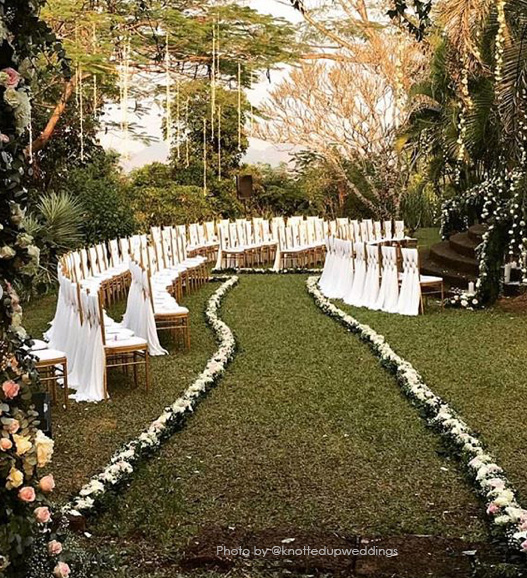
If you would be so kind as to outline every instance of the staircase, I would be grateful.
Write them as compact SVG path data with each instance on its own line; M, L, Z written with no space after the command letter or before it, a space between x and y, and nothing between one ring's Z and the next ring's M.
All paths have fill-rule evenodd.
M474 225L466 232L453 234L448 241L444 241L432 246L429 251L421 255L421 272L426 275L440 276L451 286L465 289L470 281L476 281L479 269L478 261L476 257L476 247L482 242L482 236L485 231L485 225Z

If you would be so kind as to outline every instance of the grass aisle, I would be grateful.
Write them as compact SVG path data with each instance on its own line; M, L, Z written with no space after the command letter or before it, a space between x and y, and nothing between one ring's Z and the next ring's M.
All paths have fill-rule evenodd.
M426 315L413 318L386 314L347 306L340 301L335 301L339 307L349 312L361 322L368 324L386 339L398 353L410 362L421 374L434 393L440 396L454 408L479 435L500 464L506 471L510 480L518 490L521 503L527 503L527 453L525 449L525 436L520 433L525 430L527 385L525 336L527 332L527 315L523 312L509 312L499 308L474 312L447 309L442 312L431 304Z
M407 534L430 534L447 538L485 539L484 525L479 518L480 507L453 463L437 454L442 451L436 436L425 429L416 413L402 397L393 379L383 370L364 344L349 336L337 323L320 313L306 292L304 276L245 276L225 301L221 316L235 332L241 349L226 375L185 428L166 445L159 457L142 468L129 490L92 528L99 543L110 544L124 555L120 570L123 576L172 576L178 568L198 566L210 559L217 545L237 546L279 544L283 538L296 537L298 542L312 540L319 546L334 535L400 536ZM157 573L147 568L165 568Z

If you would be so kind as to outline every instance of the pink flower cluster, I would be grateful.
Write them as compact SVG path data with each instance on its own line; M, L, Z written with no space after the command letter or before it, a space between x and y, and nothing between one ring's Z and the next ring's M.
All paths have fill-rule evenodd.
M2 385L2 390L4 395L6 399L11 400L15 398L18 394L20 390L20 386L12 380L6 380Z
M13 68L9 67L2 70L3 74L7 75L7 80L5 84L7 88L16 88L20 81L20 74Z

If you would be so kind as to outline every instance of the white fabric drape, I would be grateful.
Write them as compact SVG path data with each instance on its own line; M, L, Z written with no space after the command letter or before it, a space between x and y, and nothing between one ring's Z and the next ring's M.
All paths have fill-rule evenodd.
M379 256L379 250L377 245L366 245L367 257L367 269L362 298L362 305L369 308L374 308L376 304L379 292L380 277Z
M418 249L408 249L402 248L403 269L400 293L397 308L398 313L405 315L410 315L414 316L419 314L419 309L421 297L420 276L418 262Z
M382 260L382 277L381 284L377 301L373 309L382 310L391 313L396 313L398 304L399 292L399 285L397 263L397 247L381 246Z
M364 242L356 242L354 246L355 251L353 284L351 290L344 298L345 303L350 305L361 306L366 276L365 247Z

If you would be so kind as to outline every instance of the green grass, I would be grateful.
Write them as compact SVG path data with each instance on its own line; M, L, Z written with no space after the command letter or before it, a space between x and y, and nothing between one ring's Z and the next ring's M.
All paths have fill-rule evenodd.
M109 384L110 400L96 404L71 402L67 411L58 406L53 406L52 415L55 450L52 467L57 484L54 498L60 502L75 494L90 477L102 469L119 445L135 437L187 388L202 370L207 360L216 348L213 335L206 325L203 312L208 298L216 288L217 284L210 284L184 301L191 311L191 351L186 353L173 350L170 343L163 342L170 351L170 356L152 358L151 390L147 393L143 387L133 388L133 377L127 378L119 371L110 372ZM34 337L40 337L53 317L55 309L55 296L49 295L32 302L24 311L25 326ZM125 308L122 304L112 312L114 319L119 320L117 313Z
M427 308L426 315L412 318L348 307L339 301L339 305L383 335L396 351L414 365L434 392L451 404L481 437L520 492L523 504L527 506L527 456L524 441L527 389L527 349L524 342L527 331L527 315L519 313L513 314L494 309L487 311L471 312L456 310L441 310L433 305Z
M241 349L224 379L209 395L182 432L178 433L164 448L158 458L142 467L129 489L90 529L98 543L111 544L123 554L126 576L146 576L145 559L176 565L188 546L209 541L231 529L242 540L272 532L281 538L303 534L386 535L427 534L485 540L481 509L456 464L444 456L437 436L425 428L415 410L405 401L392 377L384 372L366 346L318 310L305 290L305 276L243 276L240 285L226 299L222 315L237 335ZM138 564L144 570L132 570Z
M441 241L440 235L439 228L432 227L434 228L422 228L417 230L413 236L418 239L418 245L420 249L429 249L433 245Z

